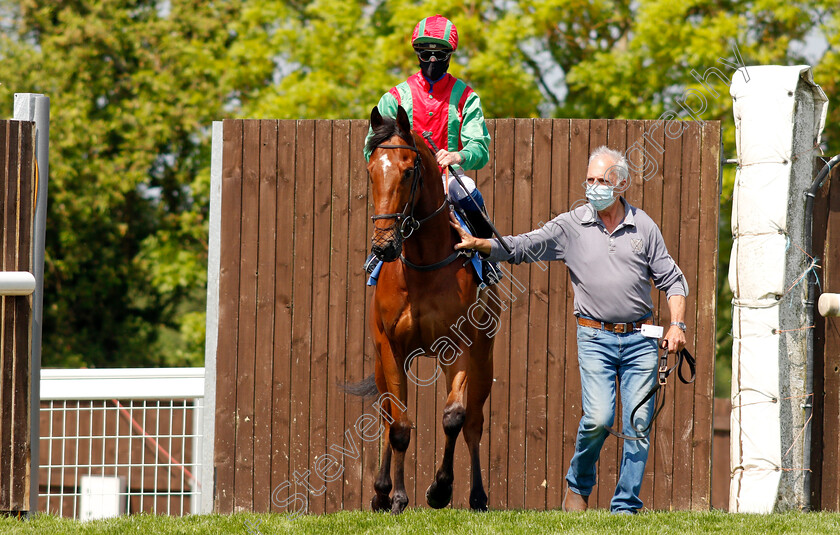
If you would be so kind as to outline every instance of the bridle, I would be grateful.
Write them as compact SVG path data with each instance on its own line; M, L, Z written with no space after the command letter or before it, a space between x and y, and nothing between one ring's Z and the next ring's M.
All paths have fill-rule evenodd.
M400 248L402 240L409 238L424 223L439 215L446 209L448 202L446 197L440 207L424 218L418 220L414 214L416 206L416 193L422 186L422 173L423 169L419 150L416 145L382 144L374 148L393 149L408 149L415 152L412 181L409 199L402 212L396 213L375 215L370 217L373 221L384 219L395 219L395 223L384 230L374 226L374 236L372 240L375 244L379 239L377 235L383 233L389 233L393 231L396 225L399 225L395 238ZM431 271L445 267L464 254L463 251L455 251L446 258L436 263L425 265L414 264L408 260L400 253L399 259L410 268L420 271Z
M415 217L414 213L416 206L415 197L417 192L422 186L422 163L420 157L420 152L416 145L382 144L375 147L386 149L408 149L415 152L415 156L413 168L413 175L409 199L402 212L396 213L375 215L370 218L375 221L382 219L395 219L397 224L399 224L399 234L402 239L407 239L425 222L440 214L445 208L447 204L446 198L441 206L431 214L419 220ZM393 227L384 230L389 230Z

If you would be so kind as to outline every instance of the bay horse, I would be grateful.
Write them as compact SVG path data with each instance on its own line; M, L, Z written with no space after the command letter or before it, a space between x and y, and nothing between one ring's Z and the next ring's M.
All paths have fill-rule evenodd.
M412 131L406 111L400 106L395 120L382 116L375 106L371 112L370 123L373 133L367 145L371 152L368 166L374 208L372 250L383 263L374 292L369 323L376 353L375 373L359 383L347 387L348 392L360 395L389 394L381 397L384 427L382 459L371 504L373 510L400 514L409 502L404 483L404 463L413 425L406 412L408 379L412 358L419 350L426 356L436 356L429 350L450 345L448 356L436 355L448 392L442 423L446 439L443 459L426 494L427 503L435 509L449 505L452 496L453 458L456 441L462 430L471 459L471 486L469 502L472 510L487 510L487 498L482 481L479 452L484 420L483 407L493 382L493 332L484 332L491 313L498 319L501 306L495 286L479 285L468 263L454 252L454 245L460 241L450 224L450 212L444 191L440 169L433 154L419 134ZM394 493L392 498L391 464L394 456ZM474 308L478 298L484 306ZM403 404L391 402L390 395Z

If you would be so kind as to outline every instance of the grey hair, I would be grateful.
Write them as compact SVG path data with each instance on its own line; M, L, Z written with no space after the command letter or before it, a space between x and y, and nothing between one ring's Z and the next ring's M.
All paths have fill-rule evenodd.
M610 158L613 162L613 167L617 167L621 179L626 179L629 175L629 170L627 161L624 155L618 151L614 150L602 145L593 150L589 158L589 165L596 159L605 156Z

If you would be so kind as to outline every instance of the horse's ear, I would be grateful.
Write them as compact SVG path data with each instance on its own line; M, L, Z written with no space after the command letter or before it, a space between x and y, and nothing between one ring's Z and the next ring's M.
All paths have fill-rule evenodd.
M409 119L406 112L402 105L398 106L396 119L399 129L404 133L410 136L411 132L411 127Z
M381 114L378 109L375 105L372 109L370 118L371 128L375 130L383 124L383 120Z

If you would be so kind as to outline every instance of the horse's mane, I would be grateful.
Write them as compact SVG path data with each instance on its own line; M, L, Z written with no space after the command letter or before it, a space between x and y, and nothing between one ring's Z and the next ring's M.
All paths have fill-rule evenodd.
M407 143L414 143L413 135L410 133L405 133L400 130L395 119L387 116L383 116L381 125L377 128L373 130L373 134L366 144L366 148L368 152L372 152L376 147L384 143L394 136L397 135L404 138Z

